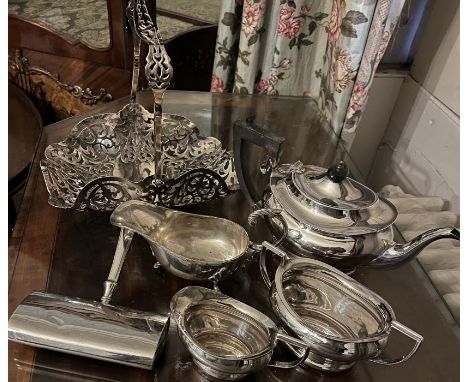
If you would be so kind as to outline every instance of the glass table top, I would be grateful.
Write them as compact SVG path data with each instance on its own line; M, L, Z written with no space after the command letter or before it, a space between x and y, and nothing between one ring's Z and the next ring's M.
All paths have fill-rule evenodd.
M26 295L35 289L98 301L102 293L102 284L107 276L119 235L119 229L109 224L109 213L58 210L46 204L48 195L39 168L39 161L47 144L63 140L73 126L84 114L46 127L38 147L25 193L23 205L9 248L9 310L10 314ZM425 337L425 341L416 355L405 363L388 367L364 361L358 362L350 371L332 374L301 367L292 370L266 369L248 377L247 381L396 381L459 380L459 329L439 296L418 263L414 260L395 269L385 270L358 268L353 277L384 298L393 308L398 320ZM181 114L195 122L201 134L217 137L225 148L232 148L232 127L235 121L253 117L256 124L286 138L281 159L282 163L301 161L327 167L342 159L347 163L354 178L362 182L363 176L333 131L324 123L313 99L300 97L249 96L172 91L167 93L163 107L164 112ZM9 343L9 380L14 381L163 381L180 380L203 381L188 353L180 341L172 322L166 345L153 370L147 371L46 350L36 350L24 345ZM197 283L177 278L161 269L154 269L155 260L145 240L136 235L123 268L113 304L168 315L170 297L183 287L189 285L211 286L207 283ZM261 279L257 263L253 262L220 283L221 291L254 307L276 319L267 300L269 292ZM240 191L225 198L182 209L186 211L227 218L245 226L254 242L265 240L269 234L264 226L249 230L245 220L252 209ZM407 353L412 345L406 338L393 333L383 354L393 357ZM249 172L260 188L267 180L257 169L264 158L262 150L252 150L249 154ZM129 101L121 99L86 113L116 112ZM138 101L148 108L152 103L151 92L141 92Z

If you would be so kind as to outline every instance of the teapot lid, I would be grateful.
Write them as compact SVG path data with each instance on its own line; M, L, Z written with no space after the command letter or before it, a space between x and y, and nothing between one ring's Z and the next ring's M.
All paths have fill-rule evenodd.
M313 230L328 235L343 237L373 233L384 230L394 222L397 216L396 208L384 198L380 198L375 192L358 182L348 177L348 170L342 162L328 169L312 165L303 165L300 161L294 164L282 165L275 168L271 175L270 186L276 204L275 208L281 208L300 222L308 226Z
M373 205L379 199L376 193L364 185L348 177L349 170L344 162L342 161L328 169L312 165L304 166L301 162L297 162L288 168L291 175L291 186L298 191L293 194L299 193L311 202L323 207L344 211L352 211L366 209Z

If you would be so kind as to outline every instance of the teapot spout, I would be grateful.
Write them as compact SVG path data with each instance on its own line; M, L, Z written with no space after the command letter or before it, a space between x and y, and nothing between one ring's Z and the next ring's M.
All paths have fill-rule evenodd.
M460 233L458 229L452 227L438 228L427 231L404 244L394 243L386 246L380 254L367 265L374 267L390 267L401 264L410 260L417 255L420 251L431 243L437 240L448 238L460 240Z

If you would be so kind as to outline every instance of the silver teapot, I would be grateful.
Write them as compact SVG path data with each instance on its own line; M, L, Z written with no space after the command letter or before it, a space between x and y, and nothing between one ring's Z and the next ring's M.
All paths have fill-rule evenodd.
M394 205L386 199L377 195L374 191L348 176L349 170L343 161L327 169L312 165L305 165L301 162L277 165L282 139L268 135L264 130L252 128L251 124L238 122L235 126L234 137L235 163L241 189L256 211L250 217L255 218L257 213L265 218L273 234L277 237L281 236L286 224L288 233L280 245L296 255L318 259L349 273L361 264L376 267L388 267L403 263L413 258L426 246L436 240L447 238L459 240L460 234L456 228L441 228L429 230L404 244L395 243L392 226L398 214ZM269 183L261 196L257 196L251 180L246 177L243 171L241 148L244 141L249 141L265 148L269 156L268 161L272 166ZM264 166L261 170L264 174L269 166ZM275 216L268 211L275 211Z

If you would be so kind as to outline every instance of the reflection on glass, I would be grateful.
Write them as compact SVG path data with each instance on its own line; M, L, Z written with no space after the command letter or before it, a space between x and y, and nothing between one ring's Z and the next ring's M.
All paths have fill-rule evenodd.
M80 42L94 49L105 49L109 47L111 42L108 13L108 0L8 0L8 12L30 22L38 24L52 31L71 43ZM157 8L163 12L157 18L162 37L166 40L200 25L218 24L220 0L200 0L196 2L189 0L158 0Z
M80 41L86 45L96 49L104 49L110 46L110 33L107 6L107 0L63 0L59 1L53 0L9 0L8 5L9 14L15 15L26 20L40 25L55 32L65 39L70 42Z
M214 24L218 24L219 10L221 0L199 0L195 1L191 0L157 0L157 8L163 10L175 12L190 17L196 18Z

